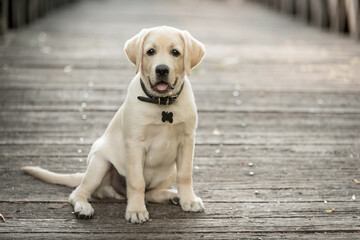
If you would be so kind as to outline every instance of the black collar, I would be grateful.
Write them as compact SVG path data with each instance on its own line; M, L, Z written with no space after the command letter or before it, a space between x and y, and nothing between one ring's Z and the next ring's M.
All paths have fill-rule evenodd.
M184 83L184 81L182 84L179 91L175 94L171 96L167 97L157 97L152 95L146 88L143 82L140 77L140 82L142 89L144 92L148 97L138 96L138 100L145 102L151 103L159 105L170 105L175 102L183 89Z

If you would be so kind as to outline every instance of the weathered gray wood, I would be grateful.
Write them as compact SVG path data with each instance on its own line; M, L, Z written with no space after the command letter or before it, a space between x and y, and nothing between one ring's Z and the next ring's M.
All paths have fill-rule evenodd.
M294 218L302 219L318 217L325 219L333 220L339 217L356 217L359 212L356 202L349 202L346 206L341 202L334 202L292 203L282 202L280 203L275 202L271 203L254 203L254 207L246 203L234 203L230 206L226 203L207 203L209 210L206 210L205 213L184 213L179 206L172 205L168 203L158 204L148 203L148 207L153 220L166 218L171 219L226 219L230 216L235 219L243 218L248 219L284 218L287 219ZM25 220L38 219L48 219L50 215L52 218L61 220L66 219L71 220L76 218L72 213L71 215L72 207L69 203L62 202L54 203L44 202L41 208L34 215L34 209L38 208L38 203L32 202L18 202L14 203L0 202L1 209L4 209L3 214L8 219L21 219ZM126 206L125 201L116 201L118 202L104 200L100 201L96 200L93 204L96 214L94 218L105 222L113 220L121 223ZM111 207L117 208L117 211L111 211ZM325 212L330 209L335 210ZM85 223L88 221L80 221Z
M196 157L195 162L194 179L196 192L207 202L277 202L322 202L326 200L330 202L338 201L345 202L352 202L352 196L358 192L358 186L352 179L358 178L359 164L355 157L339 157L333 158L324 156L320 157L303 154L301 156L284 158L275 156L271 157L259 156L255 157L241 156L234 158L212 158ZM44 183L30 176L25 175L19 170L22 165L42 166L56 172L84 172L86 156L76 157L60 157L37 157L9 158L15 163L3 166L1 170L2 176L0 199L8 201L66 201L72 190L71 188ZM21 180L21 185L13 187L13 183ZM256 176L250 176L249 171L254 171ZM255 167L247 166L250 161ZM298 166L301 161L303 166ZM68 166L65 170L64 165ZM344 166L339 169L338 166Z
M289 113L227 113L225 118L223 113L205 112L199 114L199 123L196 140L196 144L237 144L245 146L262 145L294 145L298 144L307 145L351 145L359 141L360 132L360 125L359 116L352 114L322 114L313 117L311 113L293 115ZM39 112L35 113L18 113L10 112L12 117L8 113L0 114L0 145L26 145L34 147L38 145L75 145L79 144L88 146L102 135L114 113L110 112L91 113L87 112L81 113L54 112L50 113ZM86 114L87 120L82 120L82 114ZM231 120L237 118L237 123ZM67 124L72 121L71 127Z
M311 240L315 239L322 240L356 239L359 233L355 232L334 232L331 231L327 232L316 232L312 233L308 232L302 233L283 233L285 232L267 233L217 233L213 232L209 233L194 234L190 233L120 233L113 234L109 233L102 233L98 234L90 233L83 233L79 234L71 233L26 233L26 239L34 240L61 239L59 240L68 239L107 239L111 240L114 239L156 239L177 240L198 238L203 239L243 239L268 239L272 240L285 239L294 239L298 238ZM16 233L4 234L1 235L6 239L24 239L24 233Z
M360 46L350 39L316 30L278 16L273 12L245 2L234 4L216 1L170 2L160 1L82 1L68 8L57 11L27 28L8 34L0 47L0 211L8 221L0 223L0 239L120 239L257 239L355 239L360 233L358 201L359 185L352 179L359 179L360 160L360 84L358 80L360 73ZM124 221L125 201L91 199L96 211L95 219L88 221L77 220L71 213L72 207L66 203L72 188L42 182L21 172L20 167L26 165L38 165L57 172L81 172L85 170L86 156L93 141L102 134L113 115L125 98L127 86L134 75L134 67L128 62L123 51L123 43L142 28L165 24L188 30L206 45L207 53L205 60L193 71L191 79L199 112L199 125L197 133L194 166L194 190L204 201L207 212L199 214L185 214L178 206L153 204L148 205L152 221L143 225L131 225ZM287 1L266 1L277 8Z
M339 32L344 32L345 30L346 23L347 19L346 18L345 1L341 0L328 0L327 3L328 3L329 19L330 28L332 31Z
M281 0L281 8L282 12L293 15L294 13L295 15L295 0Z
M311 169L315 166L320 169L333 172L338 171L346 173L351 173L355 171L359 168L358 159L359 154L352 148L345 150L341 148L334 154L330 152L320 157L315 154L304 153L298 154L292 154L291 156L283 155L279 153L272 156L263 155L255 156L249 158L252 154L248 154L249 149L243 147L239 147L239 151L243 151L243 155L232 157L225 157L218 153L213 156L199 157L195 157L195 163L197 167L195 172L206 173L208 170L221 172L226 171L235 171L237 167L249 172L254 165L254 171L260 167L264 172L267 168L279 169L284 176L291 176L291 170L301 172ZM2 157L2 164L0 168L2 172L15 172L19 174L20 168L27 164L47 167L54 171L61 172L69 172L84 171L86 167L86 152L83 156L59 156L55 157L41 156L15 156L7 157L5 162ZM325 176L323 173L315 171L308 173L317 176ZM304 164L299 166L299 160ZM213 155L210 150L208 155ZM213 178L209 174L207 178ZM65 170L63 165L68 166ZM253 166L247 164L252 162ZM230 177L239 177L235 175ZM354 187L357 186L354 182ZM227 169L234 167L234 169ZM221 168L224 164L225 167ZM214 149L217 149L215 145ZM278 159L280 161L274 161Z
M351 36L355 39L360 39L360 4L359 0L345 0L345 5L347 16L349 31Z
M10 12L9 16L10 20L9 23L11 28L18 28L24 25L26 20L26 1L20 0L11 0L10 2L9 0L10 6Z
M335 113L318 112L276 111L259 111L255 109L252 113L250 110L226 111L214 110L212 111L201 111L199 114L199 130L218 136L234 133L244 133L242 134L261 132L282 134L288 132L288 134L302 132L311 134L311 132L321 135L327 136L342 132L347 133L352 131L356 134L359 129L359 117L358 113L347 113L343 112ZM0 113L0 131L5 133L10 131L27 133L38 132L56 132L61 133L82 132L87 135L91 135L90 130L100 133L104 131L107 126L114 115L116 111L71 111L67 112L61 111L47 111L4 111ZM216 133L213 131L216 127L220 131ZM84 113L87 116L85 120L82 119ZM67 125L70 121L73 125Z
M8 18L9 10L8 12L9 4L9 0L2 0L0 4L1 6L1 17L0 32L0 36L5 34L7 32L8 26Z
M123 66L126 62L121 63L113 61L125 60L126 58L121 44L113 41L109 41L113 46L115 53L111 53L104 47L98 48L95 43L87 40L79 39L74 43L80 45L82 40L83 45L73 50L71 46L61 46L52 48L50 52L45 52L37 47L33 46L25 48L17 43L13 44L4 50L3 54L7 59L1 59L0 63L9 65L13 67L48 68L62 68L69 64L73 64L75 68L111 68L116 69ZM348 46L344 45L340 47L345 51L338 52L334 49L328 48L335 56L330 56L324 53L321 48L314 48L323 46L323 44L332 45L327 40L321 41L321 37L326 36L326 33L318 32L311 32L309 28L307 34L314 34L318 40L309 41L315 44L313 51L304 52L304 46L295 39L299 37L299 33L289 33L288 39L293 41L291 44L286 46L273 43L269 46L264 46L264 40L250 44L228 43L235 47L233 54L225 52L218 55L220 56L212 56L203 63L215 63L215 67L219 69L224 64L235 65L238 63L268 63L272 61L286 63L288 63L288 55L293 56L292 63L302 63L302 64L331 62L340 63L345 57L354 56L359 52L357 48L351 50L350 46L357 44L354 42ZM220 44L209 44L208 51L214 51L221 50ZM253 52L248 50L257 48L269 53L263 57L260 52ZM352 42L350 39L333 39L340 43ZM33 43L35 46L37 36L23 36L34 38ZM316 15L315 21L321 21L320 16ZM242 58L236 59L232 54L237 56L242 55ZM127 36L122 36L124 43ZM43 42L42 45L46 45L51 43ZM64 41L72 39L68 36ZM273 36L268 41L274 41ZM288 52L289 46L293 52ZM296 46L296 48L291 48L291 46ZM326 24L326 22L317 24Z
M345 205L352 202L352 196L358 194L357 186L351 182L351 175L346 179L342 179L327 185L321 184L308 188L310 180L304 180L300 183L298 178L292 180L286 179L281 181L274 179L265 179L270 182L264 187L264 180L255 180L249 176L247 181L238 179L227 182L221 179L214 181L209 180L205 183L199 181L204 177L195 175L195 193L203 199L205 204L214 202L217 203L224 203L230 205L234 203L246 203L250 206L254 203L265 203L270 202L274 203L289 202L295 203L314 202L324 203L324 201L333 202L340 202ZM4 175L10 180L4 181L8 186L21 179L25 180L27 183L21 183L23 187L15 187L11 188L7 187L3 188L4 199L7 201L16 202L29 201L38 203L40 208L42 202L66 202L73 189L67 187L48 184L29 176L21 177L20 173L13 176L9 174ZM315 179L311 181L326 182L330 182L331 179ZM249 175L247 171L240 172L245 177ZM250 184L255 181L257 184Z
M204 145L199 145L195 151L195 155L199 157L220 156L232 157L245 156L254 157L267 155L268 156L274 156L278 157L285 153L288 155L285 157L292 157L299 154L307 154L311 156L316 156L320 157L333 155L338 156L347 156L351 154L358 157L359 145L340 145L336 146L330 145L325 146L321 145L317 146L316 144L308 145L282 145L273 147L265 145L255 145L246 150L245 145L242 149L238 144L230 145L223 145L219 144L212 145L206 144ZM55 157L61 156L70 157L86 156L90 148L90 145L72 145L74 144L66 145L35 145L37 144L29 145L16 145L10 144L8 145L0 145L0 157L11 157L9 156L24 157L38 156ZM220 149L220 153L215 153L216 149ZM78 149L82 149L80 153L78 153ZM244 149L244 151L240 151L238 150Z
M102 201L102 203L93 203L96 213L93 220L78 220L71 214L72 208L69 204L59 203L45 203L39 208L37 203L20 202L16 203L0 203L1 208L5 210L4 214L7 218L7 222L3 224L0 230L2 234L7 233L13 226L17 226L15 232L32 233L38 232L65 233L87 232L96 233L125 233L130 234L135 231L139 233L156 233L164 227L162 219L167 218L166 225L173 227L169 230L162 230L161 233L188 233L201 232L206 234L212 233L262 233L266 235L272 232L292 233L296 232L301 233L330 232L334 231L349 232L359 231L359 226L355 223L358 212L357 204L353 202L346 205L336 202L320 203L259 203L251 204L251 208L245 203L241 203L229 205L225 203L206 203L210 210L200 214L188 213L183 213L179 207L166 204L149 204L148 208L151 215L151 222L140 226L126 223L123 217L126 203ZM186 221L197 227L191 229L176 227L182 226ZM273 222L283 219L284 223L280 226ZM341 222L341 229L333 228ZM121 228L114 228L113 225L121 225ZM110 210L116 207L116 211Z
M134 232L141 233L150 233L159 232L159 228L164 233L187 233L192 232L193 234L200 233L216 232L221 233L253 233L272 232L276 231L281 232L308 232L312 233L319 232L339 231L350 232L359 232L360 226L356 224L351 224L354 220L353 216L345 216L343 217L335 217L329 224L329 219L315 218L311 218L304 220L307 223L299 227L299 219L295 218L284 219L276 222L272 218L256 219L237 218L223 219L168 219L165 221L162 219L154 219L146 225L129 225L129 223L122 228L117 226L123 226L125 221L121 218L105 222L101 219L93 219L88 221L73 219L49 219L45 221L42 219L21 219L17 220L9 219L7 224L2 229L3 233L18 232L32 232L45 233L52 232L57 233L61 232L68 233L100 233L104 232L111 233L130 233ZM190 231L182 226L187 225L193 226Z
M205 67L192 75L191 80L195 90L228 91L234 91L237 87L241 91L266 91L317 92L328 92L349 91L358 92L360 87L359 82L356 77L360 74L360 62L358 58L358 54L353 52L360 47L352 43L344 42L342 44L351 46L351 53L354 56L343 56L341 62L329 64L315 64L305 63L297 64L280 62L280 64L240 63L234 66L221 65L221 67L212 64ZM0 75L0 79L4 84L0 85L1 89L7 90L15 88L20 89L47 89L52 90L57 89L70 90L77 89L90 91L91 89L100 90L125 90L130 80L134 75L134 68L129 64L129 69L107 69L95 70L74 68L71 74L65 74L63 71L65 64L57 69L48 69L12 68L8 66ZM208 84L205 88L201 83L200 79L206 79ZM88 86L89 82L94 82L93 88ZM339 48L339 54L346 49ZM303 48L302 51L310 51ZM321 52L316 53L320 56ZM260 52L265 49L259 49Z
M310 21L319 28L329 28L334 31L339 32L350 32L350 35L355 39L360 39L360 4L359 0L316 0L312 1L304 0L276 0L274 1L258 1L272 6L277 10L279 4L282 12L292 14L296 12L300 17L306 21L312 20ZM348 29L345 29L347 25Z
M209 144L237 144L248 147L255 145L263 145L267 144L280 145L297 145L295 144L309 145L316 144L321 146L344 145L353 144L359 141L359 131L355 131L351 129L333 132L329 129L329 133L323 133L318 130L307 129L302 131L298 130L295 132L290 130L281 132L275 131L263 130L259 132L235 130L227 127L221 129L213 128L213 130L205 129L198 129L195 143L200 145ZM14 133L8 131L0 133L0 145L7 146L11 144L20 146L25 145L35 146L40 144L53 145L74 145L79 144L90 145L99 137L103 134L104 129L97 129L94 127L88 127L87 130L70 129L65 126L54 131L48 130L43 130L36 132L16 129ZM215 131L220 131L224 134L218 135L213 135ZM87 135L87 131L91 131L91 136ZM80 129L85 126L79 124L78 126Z
M39 15L39 8L40 0L30 0L29 2L28 0L27 12L26 17L27 15L27 23L34 22L32 21L36 20Z
M207 201L252 201L351 201L351 197L358 191L356 183L351 180L357 178L360 167L358 162L359 150L355 147L349 149L345 148L335 149L322 147L318 149L309 148L308 151L282 148L264 148L252 147L248 149L243 149L238 147L216 146L212 148L197 146L194 175L197 192ZM71 191L69 188L42 183L32 177L22 174L19 170L20 166L27 165L53 166L51 170L61 172L69 172L84 171L86 154L80 153L70 154L74 157L67 157L66 148L56 148L46 147L46 150L50 151L53 156L58 154L57 158L44 156L44 150L37 149L43 153L41 158L30 155L13 159L13 164L3 170L3 175L1 198L10 200L23 199L25 189L31 189L31 195L27 195L26 199L38 200L43 199L67 199ZM11 183L16 179L25 179L21 187L13 188ZM231 158L222 158L236 153L240 154ZM202 156L207 156L212 153L214 160ZM76 147L69 147L70 151L78 151ZM256 176L249 176L249 171L254 171ZM248 162L252 162L256 167L247 166ZM64 164L68 166L66 170L62 169ZM215 149L222 150L217 153ZM308 181L312 182L310 187ZM14 169L14 173L9 169Z
M311 21L311 22L318 27L323 28L324 28L328 25L329 19L328 21L328 16L326 0L311 0L309 1L310 5Z
M256 207L250 207L245 203L234 203L230 206L226 203L208 203L209 209L206 209L204 213L186 213L182 211L180 207L169 203L156 204L154 203L147 203L152 214L152 219L160 219L167 215L169 219L192 219L201 218L205 219L210 218L228 218L229 214L236 218L244 217L253 218L267 218L271 217L276 218L282 217L287 218L305 218L318 216L322 218L337 217L343 214L347 216L355 216L360 212L356 202L350 202L345 205L341 202L333 202L329 201L328 203L320 202L300 202L296 203L288 202L255 203ZM38 207L37 202L18 201L20 202L0 202L1 207L3 210L3 215L13 219L30 219L34 218L39 219L45 218L52 214L55 219L75 218L71 214L72 206L66 202L49 202L43 201L43 206L39 210L35 216L34 212L34 208ZM126 205L126 201L114 200L101 200L95 199L91 201L97 213L96 218L109 220L118 218L124 213ZM110 205L120 209L117 211L109 211ZM332 208L334 211L324 211ZM273 208L278 208L274 212Z
M295 4L296 6L296 12L299 17L306 22L309 22L310 18L310 9L309 4L310 6L309 0L296 0Z
M236 86L233 86L234 91L208 91L202 88L195 91L195 96L199 111L208 111L212 109L222 111L234 111L245 112L250 111L276 112L308 112L315 113L319 112L324 113L358 113L360 108L359 93L355 92L349 92L344 96L337 93L303 93L271 92L267 91L255 92L236 90ZM71 90L43 89L44 90L26 89L12 89L6 90L0 90L0 100L5 104L0 109L10 111L81 111L116 111L125 99L126 93L126 89L107 89ZM212 103L211 99L216 99L216 102ZM84 107L80 107L85 103Z

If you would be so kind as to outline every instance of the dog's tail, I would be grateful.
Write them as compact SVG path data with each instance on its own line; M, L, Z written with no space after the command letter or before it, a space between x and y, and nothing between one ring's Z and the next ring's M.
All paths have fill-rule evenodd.
M35 177L40 179L46 182L54 184L58 184L67 186L71 187L75 187L79 186L85 174L85 173L64 174L55 173L39 167L35 167L28 166L21 168L24 172Z

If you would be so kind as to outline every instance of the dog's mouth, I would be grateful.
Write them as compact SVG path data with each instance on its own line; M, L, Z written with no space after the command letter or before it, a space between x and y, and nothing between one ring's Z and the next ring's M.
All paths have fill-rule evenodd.
M178 79L176 77L175 83L172 85L168 85L170 84L164 81L159 81L153 85L151 83L150 78L148 78L149 83L153 91L160 93L167 93L172 91L175 87Z
M167 92L169 88L169 85L165 82L161 81L161 82L156 83L154 87L155 90L162 93L165 92Z

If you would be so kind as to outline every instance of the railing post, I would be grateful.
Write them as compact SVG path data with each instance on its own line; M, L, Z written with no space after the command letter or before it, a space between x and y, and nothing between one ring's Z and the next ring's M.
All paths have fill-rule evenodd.
M359 0L345 0L345 7L347 15L348 24L350 35L355 39L360 39L360 21L360 11Z
M0 35L1 35L5 34L8 28L8 14L9 4L8 0L2 0L1 3L1 24Z

